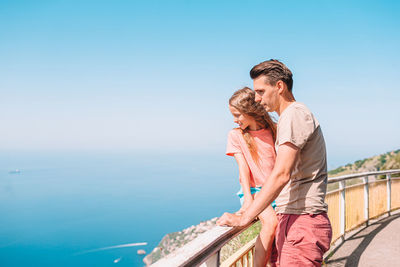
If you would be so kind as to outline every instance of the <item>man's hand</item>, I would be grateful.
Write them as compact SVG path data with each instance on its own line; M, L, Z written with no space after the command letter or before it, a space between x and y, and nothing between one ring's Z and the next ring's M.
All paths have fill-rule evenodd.
M216 221L217 225L222 226L243 226L247 224L243 224L243 220L242 215L233 214L229 213L225 213Z

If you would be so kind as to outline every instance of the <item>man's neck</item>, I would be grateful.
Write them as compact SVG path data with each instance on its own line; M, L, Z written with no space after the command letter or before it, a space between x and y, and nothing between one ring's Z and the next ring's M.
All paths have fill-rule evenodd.
M280 105L279 108L279 110L277 112L279 116L281 115L286 108L294 102L295 102L295 101L294 97L291 101L283 100Z
M280 116L285 109L291 104L296 101L292 93L286 89L279 97L279 107L277 111L278 115Z
M283 90L278 96L278 105L279 105L275 111L277 112L278 116L280 116L286 108L294 102L296 101L291 91L290 92L287 88L283 88Z

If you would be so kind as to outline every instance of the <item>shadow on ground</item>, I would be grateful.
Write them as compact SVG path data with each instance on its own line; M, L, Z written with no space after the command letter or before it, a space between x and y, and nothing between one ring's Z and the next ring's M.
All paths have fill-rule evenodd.
M352 267L359 266L361 256L371 243L373 239L393 221L400 218L400 214L397 214L383 219L370 225L366 228L362 229L349 238L343 243L334 249L331 257L326 260L326 266L333 267Z

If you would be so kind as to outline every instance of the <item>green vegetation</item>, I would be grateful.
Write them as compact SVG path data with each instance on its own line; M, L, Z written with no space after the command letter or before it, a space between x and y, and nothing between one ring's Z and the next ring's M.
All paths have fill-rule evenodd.
M261 225L260 221L258 221L251 226L236 237L234 238L230 241L221 249L220 260L222 262L227 259L238 250L243 246L255 238L259 233L261 229Z
M354 166L355 165L357 169L361 168L361 167L367 160L368 159L364 159L362 160L356 160L358 161L354 162Z
M384 165L386 162L386 158L387 154L384 154L380 156L379 161L381 165Z
M337 168L333 170L330 171L329 174L334 175L338 173L340 173L346 170L346 168L344 167L340 167L338 168Z
M242 244L245 244L254 239L259 233L261 229L261 225L260 221L258 221L239 235L239 239Z

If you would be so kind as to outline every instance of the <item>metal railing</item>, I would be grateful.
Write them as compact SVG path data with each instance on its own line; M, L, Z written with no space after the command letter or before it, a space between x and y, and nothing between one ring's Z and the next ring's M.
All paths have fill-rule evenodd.
M394 187L395 191L400 193L400 178L392 178L392 175L399 174L400 169L395 170L379 171L353 174L330 178L328 184L339 183L339 189L328 193L326 199L329 208L328 213L333 229L333 236L332 241L334 242L340 238L343 242L346 233L364 224L368 226L370 220L386 214L390 215L390 211L400 208L400 198L396 195L393 199L392 186ZM362 182L354 185L347 186L346 181L362 178ZM384 175L386 179L376 179L377 177ZM375 179L370 179L371 177L375 177Z
M386 214L390 215L391 211L400 208L400 178L392 178L393 175L400 174L400 169L395 170L379 171L345 175L328 179L328 184L339 183L339 189L329 192L326 197L326 201L329 207L328 213L332 226L333 233L332 242L339 240L345 241L345 234L350 231L365 224L367 226L370 220ZM173 252L151 265L152 267L165 266L200 266L204 267L231 266L253 266L254 246L255 240L251 241L220 264L220 254L221 248L233 238L252 225L254 222L245 227L237 228L216 226L182 247ZM362 183L349 186L346 185L346 181L362 178ZM381 176L384 175L386 179L368 179L372 176ZM398 193L392 195L392 191Z

